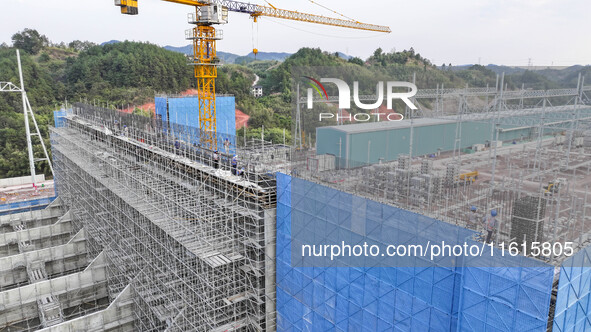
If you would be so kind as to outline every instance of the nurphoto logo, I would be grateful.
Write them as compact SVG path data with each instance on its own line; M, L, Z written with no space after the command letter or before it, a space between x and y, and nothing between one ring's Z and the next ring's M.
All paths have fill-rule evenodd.
M418 88L414 83L398 81L378 82L376 88L377 94L375 102L367 104L362 103L359 93L359 81L353 81L353 101L358 108L364 110L377 110L383 103L385 94L387 110L392 110L394 100L398 99L404 102L412 110L418 109L410 99L416 95ZM325 87L322 83L331 83L336 85L338 92L338 108L342 110L347 110L351 108L351 90L349 84L343 80L335 78L321 78L318 80L308 76L303 77L309 80L308 84L312 87L307 89L307 109L313 109L314 97L313 99L314 90L323 99L329 100ZM372 115L377 116L379 121L382 116L389 121L400 121L404 118L402 114L394 113L373 113ZM359 113L355 115L355 120L359 122L365 122L370 120L371 116L366 113ZM334 118L335 115L331 113L319 113L319 120ZM406 88L410 91L404 92L396 91L397 88ZM384 84L386 92L384 94Z

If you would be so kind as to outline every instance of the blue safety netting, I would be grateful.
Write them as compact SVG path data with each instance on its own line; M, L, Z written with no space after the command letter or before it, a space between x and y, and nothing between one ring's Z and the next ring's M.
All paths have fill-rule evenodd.
M550 306L553 277L553 266L522 256L513 257L506 254L503 258L500 250L495 249L494 257L490 259L488 267L477 267L473 266L461 268L462 281L460 291L460 303L458 321L458 331L546 331ZM465 265L470 265L470 257Z
M235 97L231 96L216 96L216 108L217 128L217 132L223 134L234 136L236 136L236 118Z
M162 120L165 124L168 120L167 115L167 98L163 97L156 97L155 100L155 112L157 119L158 119Z
M561 332L570 331L591 331L591 306L590 302L591 296L591 247L590 245L565 261L561 266L556 305L553 327L555 331Z
M197 97L182 97L180 98L168 98L168 119L170 123L173 123L193 127L199 127L199 113L198 108L199 103Z
M155 97L155 111L157 118L161 119L163 131L172 135L175 140L179 140L192 145L196 145L200 143L200 130L198 106L199 101L197 96L175 98L161 97ZM230 147L228 151L224 151L230 154L235 153L236 139L235 104L235 98L232 96L216 96L216 114L217 146L223 151L224 144L227 139L230 143Z
M199 110L198 112L199 102L198 97L193 96L189 97L179 97L177 98L155 97L155 113L164 122L168 124L174 124L191 127L199 128ZM216 121L218 134L236 136L235 107L235 97L231 96L216 96Z
M61 110L59 111L54 111L54 127L57 128L65 126L66 111L65 110Z
M552 274L551 268L529 258L508 265L528 267L503 268L503 262L491 262L491 268L451 267L433 263L417 262L416 266L398 267L331 267L295 267L292 249L294 234L301 235L297 225L303 218L312 221L304 227L319 233L322 220L335 220L344 227L330 229L341 238L362 233L369 239L384 241L388 237L410 243L427 239L435 240L464 241L468 230L423 216L283 174L278 174L277 233L277 323L278 331L323 331L327 330L346 331L468 331L473 326L491 328L493 319L499 319L499 315L509 315L512 321L494 324L495 331L546 330L543 322L548 315ZM478 320L485 321L487 325L477 325Z
M292 216L307 211L307 216L335 216L350 228L360 216L351 216L351 205L358 211L361 205L365 205L363 219L368 218L369 223L383 223L384 209L389 220L407 217L417 218L421 216L329 188L279 173L278 180L277 235L277 290L278 330L314 331L327 330L348 331L382 331L386 330L407 331L446 331L455 330L459 295L456 291L459 287L461 277L454 267L425 266L409 267L291 267ZM383 231L374 233L369 230L376 227L366 226L367 233L376 236ZM392 228L382 233L392 235L396 231ZM333 202L333 210L322 202ZM304 200L296 199L291 195L308 197ZM415 220L414 229L421 221ZM307 193L299 192L305 186ZM338 208L339 202L343 204L343 209ZM437 225L440 232L444 225ZM293 205L294 200L302 202ZM349 215L343 215L348 210Z

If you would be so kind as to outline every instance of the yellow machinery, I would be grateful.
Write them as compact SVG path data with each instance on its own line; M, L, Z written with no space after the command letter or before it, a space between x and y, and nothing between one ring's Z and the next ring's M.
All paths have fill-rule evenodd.
M195 13L189 13L189 23L197 25L191 30L186 31L186 38L193 40L193 59L192 63L197 81L197 86L199 101L199 121L201 132L200 138L201 146L213 150L217 149L217 138L215 96L215 80L217 76L217 67L219 63L216 53L216 41L222 39L221 31L215 30L214 25L227 23L228 11L250 14L256 23L258 17L264 16L347 28L388 33L392 31L389 27L363 23L354 20L334 18L288 10L279 9L272 6L265 6L229 0L162 0L195 7ZM115 6L121 6L121 14L138 15L138 0L115 0ZM255 56L259 50L254 49Z
M562 182L563 183L567 180L563 178L559 178L554 181L550 182L549 183L548 185L543 187L545 191L544 190L544 195L550 195L550 196L556 193L558 193L559 190Z
M474 182L477 178L479 173L477 172L479 171L472 171L474 172L469 172L461 174L459 176L460 181Z

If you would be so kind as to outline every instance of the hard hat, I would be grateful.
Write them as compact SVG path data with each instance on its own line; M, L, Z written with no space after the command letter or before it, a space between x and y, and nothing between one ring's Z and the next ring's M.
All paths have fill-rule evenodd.
M497 212L494 208L492 211L491 209L491 216L493 216L493 217L497 216Z
M233 158L237 158L237 155L234 155Z
M213 151L216 153L219 151L217 149Z
M472 211L476 211L477 210L476 206L471 206L470 209Z
M225 141L228 141L228 138L225 138Z

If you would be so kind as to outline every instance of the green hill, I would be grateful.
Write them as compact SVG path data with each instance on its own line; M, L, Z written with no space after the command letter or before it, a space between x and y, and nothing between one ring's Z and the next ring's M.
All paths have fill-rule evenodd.
M186 55L147 43L113 41L99 45L83 41L53 43L36 31L28 29L15 35L15 41L28 51L21 53L27 92L43 134L47 138L47 126L53 123L52 112L65 102L82 100L115 108L113 105L141 104L153 100L155 92L179 92L195 87L193 68L187 65ZM247 136L260 137L262 125L270 139L283 138L283 130L291 130L292 69L299 66L342 66L359 80L368 79L412 81L415 73L417 86L421 89L443 86L449 88L471 86L495 86L498 67L477 65L457 67L445 66L437 67L413 49L387 53L378 48L367 60L310 48L303 48L294 54L279 53L259 54L256 61L247 56L243 58L243 64L226 65L219 67L216 92L235 94L237 107L251 116ZM0 177L20 176L28 173L21 100L19 94L1 94L0 102ZM574 66L561 70L551 69L534 71L520 70L506 75L505 83L511 88L547 89L574 86L580 72L585 75L587 81L591 81L591 67ZM19 85L15 49L2 44L0 48L0 81L10 81ZM257 82L264 88L264 97L254 98L249 91L257 76L261 79ZM47 171L47 165L39 165L39 171Z
M75 58L70 58L66 66L66 83L68 96L76 100L87 96L96 97L117 105L131 103L142 103L148 98L152 98L154 91L182 91L193 86L192 71L184 56L175 52L168 51L156 45L125 41L127 42L113 43L94 47L82 52Z

